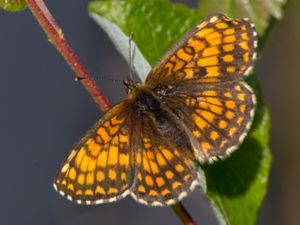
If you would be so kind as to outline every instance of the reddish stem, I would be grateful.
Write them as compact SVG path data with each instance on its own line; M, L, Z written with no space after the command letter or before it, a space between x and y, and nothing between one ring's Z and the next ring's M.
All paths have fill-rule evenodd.
M94 100L103 111L106 111L110 108L109 103L105 96L102 93L94 80L89 73L81 63L70 47L61 29L58 25L45 4L43 0L26 0L29 8L33 14L44 30L49 39L54 45L77 75L78 80L80 80L84 86L93 98ZM172 208L181 221L186 225L196 225L196 224L191 217L187 211L181 203L178 203L172 206Z
M54 18L49 11L43 0L26 0L29 8L44 30L50 40L61 54L76 74L80 81L84 86L93 98L94 100L103 111L107 111L110 107L108 101L100 90L95 81L79 60L70 47L61 29L57 24Z
M180 201L179 203L175 203L177 204L171 206L173 210L176 214L179 219L180 219L183 224L188 225L197 225L197 224L192 218L188 212L182 204Z

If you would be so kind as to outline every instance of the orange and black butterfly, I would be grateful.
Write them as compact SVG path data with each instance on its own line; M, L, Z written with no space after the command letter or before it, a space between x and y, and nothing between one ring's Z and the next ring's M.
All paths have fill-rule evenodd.
M253 24L246 19L234 20L218 13L205 19L194 27L165 54L148 75L145 83L136 83L130 80L123 81L128 92L128 98L112 107L87 133L74 147L69 156L63 163L56 176L54 186L59 193L75 203L82 204L97 204L115 201L130 195L140 203L157 206L174 204L190 193L199 182L199 178L195 165L197 161L201 163L212 162L219 158L224 158L237 148L244 138L251 125L255 109L255 96L251 88L241 80L250 72L256 56L257 36Z

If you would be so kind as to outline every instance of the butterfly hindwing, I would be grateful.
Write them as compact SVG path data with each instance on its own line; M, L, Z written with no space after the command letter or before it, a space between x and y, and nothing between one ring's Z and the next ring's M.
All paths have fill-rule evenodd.
M170 49L160 60L149 74L145 83L155 87L159 86L176 85L186 82L199 82L203 83L229 81L237 79L249 73L252 67L253 62L256 58L257 36L253 25L248 19L234 20L229 18L221 14L217 14L206 18L193 28Z
M174 204L176 202L180 200L193 190L198 183L198 176L194 164L191 159L187 157L182 150L173 146L171 142L167 140L162 136L148 117L143 117L141 128L140 140L136 155L136 180L131 193L134 198L139 202L148 205L158 206Z
M172 96L166 97L166 105L176 112L179 118L191 132L192 136L196 139L199 144L196 153L198 159L202 162L215 160L216 157L223 158L229 155L241 143L250 127L254 114L256 101L255 96L251 88L247 84L237 81L217 84L203 86L191 85L181 86L173 90Z
M129 101L127 100L116 105L105 114L104 117L91 128L80 142L76 144L68 157L63 163L58 171L54 181L54 185L59 193L71 200L80 204L98 204L104 202L111 202L126 196L133 182L134 172L133 151L131 147L131 123L130 118L131 109Z

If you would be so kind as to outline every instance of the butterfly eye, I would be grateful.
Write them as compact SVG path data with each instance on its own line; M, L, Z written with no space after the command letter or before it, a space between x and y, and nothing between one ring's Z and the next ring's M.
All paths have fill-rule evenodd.
M124 85L126 90L128 94L132 92L137 85L137 83L136 83L132 80L130 79L126 79L128 80L123 80L123 85Z

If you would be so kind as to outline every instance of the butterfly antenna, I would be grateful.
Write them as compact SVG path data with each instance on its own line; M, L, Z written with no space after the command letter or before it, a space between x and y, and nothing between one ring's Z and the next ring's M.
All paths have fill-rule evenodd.
M99 80L107 80L109 81L122 83L124 81L112 78L105 77L103 76L98 76L100 77L96 77L92 78L96 81ZM86 78L81 77L77 76L75 77L75 81L82 81L86 79Z
M106 80L114 82L115 82L119 83L117 82L121 83L123 81L121 80L110 78L104 77L103 76L99 77L97 79L97 77L93 79L98 80Z
M129 37L129 79L132 80L133 80L133 66L132 62L133 64L132 57L133 54L132 49L133 34L132 31Z

